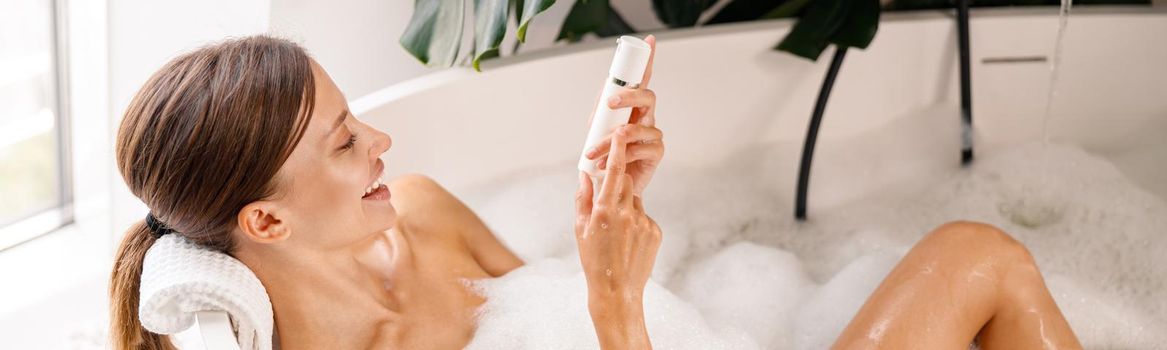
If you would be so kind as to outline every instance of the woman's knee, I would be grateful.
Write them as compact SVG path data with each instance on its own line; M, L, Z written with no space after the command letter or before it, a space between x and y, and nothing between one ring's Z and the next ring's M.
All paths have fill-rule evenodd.
M1034 264L1032 255L1023 244L1001 229L989 224L971 221L954 221L942 225L931 232L923 241L949 248L950 253L968 253L970 258L1006 262L1011 264L1030 265Z

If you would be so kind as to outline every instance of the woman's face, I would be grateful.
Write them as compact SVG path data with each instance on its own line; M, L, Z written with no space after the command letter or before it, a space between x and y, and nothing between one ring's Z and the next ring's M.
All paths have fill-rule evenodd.
M386 165L379 157L389 150L392 142L389 136L360 121L349 112L346 99L325 71L313 60L313 72L315 80L315 107L305 133L277 175L279 187L273 202L277 202L283 213L281 220L291 232L286 242L318 249L342 248L394 227L396 212L390 201L389 186L382 184Z

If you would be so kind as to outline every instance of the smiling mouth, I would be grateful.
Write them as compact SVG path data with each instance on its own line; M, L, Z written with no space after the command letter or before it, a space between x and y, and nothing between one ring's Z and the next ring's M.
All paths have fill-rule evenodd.
M366 188L366 192L362 199L369 200L380 200L389 199L390 193L387 186L381 183L379 179L375 183L375 187Z
M384 187L386 186L380 182L382 181L378 178L364 190L364 194L361 198L368 198L370 195Z
M388 199L390 195L387 185L382 182L381 177L383 174L384 168L383 164L379 159L375 167L377 167L376 174L370 184L364 189L364 195L360 198L367 200L379 200Z

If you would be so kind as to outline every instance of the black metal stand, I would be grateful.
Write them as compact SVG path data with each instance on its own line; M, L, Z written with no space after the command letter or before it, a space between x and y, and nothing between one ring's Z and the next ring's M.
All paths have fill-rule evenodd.
M807 215L807 198L810 173L817 136L828 99L846 53L847 47L837 47L818 96L804 143L800 165L796 196L795 211L795 217L799 220L805 220ZM972 116L971 63L969 39L969 0L957 0L958 45L960 60L961 105L962 116L961 139L961 165L969 165L974 158L972 134Z
M960 57L961 101L962 116L961 139L962 143L961 156L961 165L969 165L973 159L972 121L971 84L969 32L969 0L958 0L957 12L958 42Z
M796 197L795 216L797 220L805 220L807 195L811 165L818 132L825 109L833 86L847 51L846 47L837 47L817 99L804 143L800 166Z

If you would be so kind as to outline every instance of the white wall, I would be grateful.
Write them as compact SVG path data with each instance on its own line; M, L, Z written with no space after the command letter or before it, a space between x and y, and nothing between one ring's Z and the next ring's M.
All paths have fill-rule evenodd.
M212 0L190 1L128 0L110 0L108 10L110 101L113 130L117 128L122 113L133 96L149 76L173 57L184 52L227 37L264 33L268 30L270 2L266 0ZM120 229L145 216L146 210L137 198L129 194L118 175L113 182L114 193L113 197L115 237L121 237Z
M403 31L412 13L413 1L399 0L352 0L330 1L294 0L272 0L270 29L273 33L300 43L306 47L320 64L328 71L334 80L350 99L355 98L394 82L401 81L422 75L430 71L397 45L397 39Z

